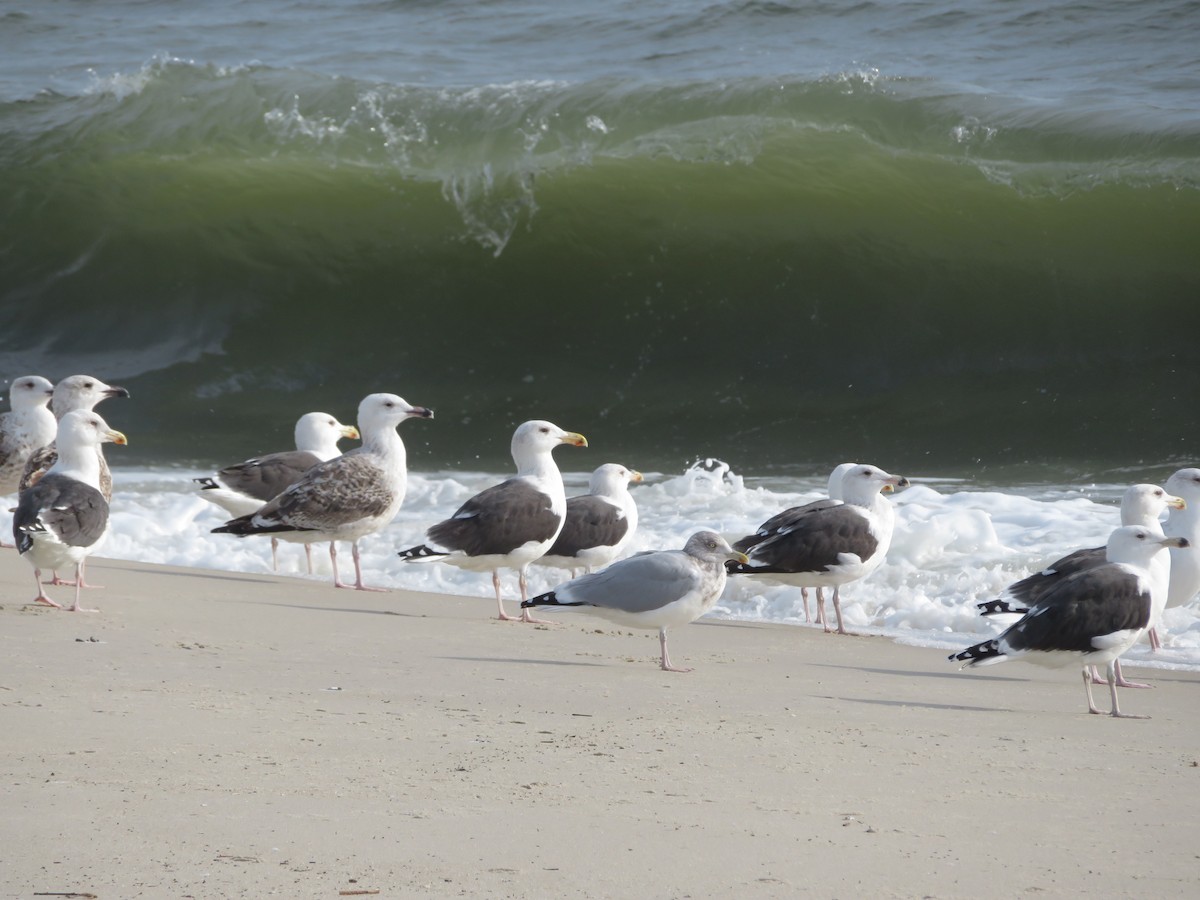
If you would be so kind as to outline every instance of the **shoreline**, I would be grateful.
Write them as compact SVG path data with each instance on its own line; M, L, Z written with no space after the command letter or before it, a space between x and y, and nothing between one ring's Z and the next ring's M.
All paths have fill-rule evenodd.
M27 898L38 892L90 892L99 897L337 897L348 891L380 891L376 896L640 897L1002 897L1028 890L1051 896L1189 896L1195 891L1200 729L1195 713L1200 672L1141 668L1155 689L1122 692L1122 708L1149 721L1087 716L1077 669L1048 670L1015 661L980 673L958 671L942 652L877 637L837 638L809 628L708 619L671 632L673 657L694 673L664 673L657 669L658 637L566 611L552 627L498 622L487 599L411 592L355 593L314 580L92 559L87 572L105 589L84 592L99 614L71 614L26 604L33 587L28 563L0 550L0 734L5 734L3 838L14 851L0 874L0 897Z

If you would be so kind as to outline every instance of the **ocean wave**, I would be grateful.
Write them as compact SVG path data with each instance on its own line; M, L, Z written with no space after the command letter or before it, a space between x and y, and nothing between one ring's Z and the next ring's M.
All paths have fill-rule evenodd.
M219 67L160 57L131 77L100 82L79 96L50 95L0 106L0 362L7 373L69 374L85 361L108 380L131 379L161 427L142 447L176 453L176 426L237 397L238 416L213 416L214 441L233 443L255 416L275 415L281 403L367 393L365 382L438 391L467 415L504 429L517 416L620 417L662 461L697 452L715 408L734 451L767 467L851 455L860 440L881 441L896 454L1035 465L1040 456L1103 456L1105 465L1192 453L1196 427L1171 413L1197 374L1194 361L1170 336L1195 330L1199 287L1192 243L1200 213L1197 166L1174 135L1120 129L1120 122L999 110L991 100L862 71L805 80L749 79L671 84L535 81L460 87L379 84L264 66ZM1004 411L1000 438L981 408ZM464 437L455 451L465 461L476 451Z

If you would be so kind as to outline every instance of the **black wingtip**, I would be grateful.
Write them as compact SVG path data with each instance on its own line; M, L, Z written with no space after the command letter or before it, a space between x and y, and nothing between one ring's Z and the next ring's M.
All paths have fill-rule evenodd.
M985 602L977 603L976 607L981 616L989 616L1003 614L1024 614L1028 612L1028 608L1018 607L1007 601L999 599L995 599Z
M558 600L554 591L550 591L521 602L521 608L527 608L539 606L561 605Z
M420 545L398 552L397 555L407 561L415 561L434 557L445 556L444 552L437 550L426 545Z
M972 646L963 651L948 655L949 661L962 661L967 666L972 666L981 661L994 657L1000 656L999 640L992 639Z
M192 480L200 485L202 490L218 489L219 485L210 477L193 478Z
M749 563L744 563L734 560L726 560L725 563L727 574L734 575L744 574L748 575L761 574L794 574L790 570L774 566Z
M242 537L255 533L257 530L250 527L252 516L244 516L229 520L222 525L215 528L211 529L211 533L218 533L233 534Z

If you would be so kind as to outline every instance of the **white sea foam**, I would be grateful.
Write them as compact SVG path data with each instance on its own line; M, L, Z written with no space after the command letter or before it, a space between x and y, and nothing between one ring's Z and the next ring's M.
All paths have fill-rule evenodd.
M1004 492L975 490L960 482L926 480L894 495L898 524L886 564L864 581L844 588L842 600L847 623L852 629L933 648L960 648L996 633L1009 623L978 616L974 606L1053 558L1080 547L1101 545L1119 519L1117 504L1123 485L1094 485ZM225 519L223 512L199 497L191 478L210 473L173 469L117 470L111 531L101 555L153 563L248 572L270 572L270 552L266 538L239 538L209 533ZM824 479L759 481L742 477L711 459L680 474L648 473L646 484L633 488L640 512L640 529L629 552L680 547L691 533L705 526L736 539L784 508L823 497ZM400 561L395 552L422 542L426 527L450 515L464 500L503 477L495 472L412 473L403 510L387 529L362 541L365 575L372 585L491 598L490 577L437 564L413 565ZM804 625L803 610L798 589L733 577L713 615L725 618ZM1166 611L1166 648L1152 657L1141 643L1125 657L1129 662L1152 666L1200 668L1200 604ZM285 574L304 575L304 558L300 547L284 544L280 550L280 569ZM553 587L563 576L558 570L532 567L529 590L536 593ZM329 578L329 557L324 546L314 550L319 580ZM585 491L587 473L567 474L568 495ZM506 598L517 596L514 574L502 575ZM490 615L493 607L481 601L480 615Z

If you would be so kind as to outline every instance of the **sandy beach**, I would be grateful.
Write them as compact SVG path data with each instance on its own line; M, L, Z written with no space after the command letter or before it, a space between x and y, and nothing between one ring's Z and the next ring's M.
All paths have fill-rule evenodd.
M93 558L88 577L106 588L85 595L98 614L70 614L26 604L33 587L28 565L10 550L0 552L0 732L3 736L0 895L178 898L287 897L829 897L1194 896L1199 887L1200 674L1129 668L1154 689L1122 692L1124 710L1153 716L1148 722L1088 716L1076 669L1051 672L1021 663L961 673L939 652L867 637L836 638L808 628L703 621L674 632L671 655L692 674L660 672L656 637L567 612L555 628L496 622L491 601L442 595L338 591L322 581L167 568ZM69 602L71 588L49 589Z

